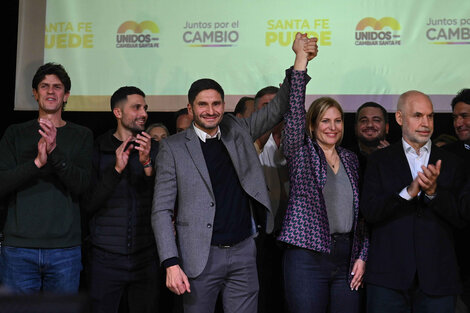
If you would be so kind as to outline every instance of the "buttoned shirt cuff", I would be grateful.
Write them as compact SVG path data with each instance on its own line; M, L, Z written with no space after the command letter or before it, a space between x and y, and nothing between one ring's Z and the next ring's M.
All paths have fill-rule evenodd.
M429 195L425 194L425 198L429 200L429 201L433 200L436 196L438 194Z
M405 187L399 194L400 197L406 200L408 200L408 201L412 199L412 197L408 194L407 189L407 187Z

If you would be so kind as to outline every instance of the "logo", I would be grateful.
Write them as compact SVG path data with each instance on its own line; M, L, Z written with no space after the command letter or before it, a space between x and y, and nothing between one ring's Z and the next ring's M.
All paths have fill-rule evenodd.
M157 35L160 31L158 27L154 22L150 21L144 21L140 23L133 21L127 21L120 25L117 31L116 40L116 48L159 48L159 39Z
M399 32L401 29L401 27L397 20L391 17L385 17L378 20L372 17L366 17L361 20L356 27L355 38L355 45L376 46L401 45L401 39Z
M447 45L455 45L470 44L470 18L429 18L429 19L426 25L426 30L425 35L430 44Z
M235 46L238 41L240 36L238 31L239 25L239 20L227 22L228 21L206 22L187 22L183 28L184 30L182 37L183 41L190 47L230 47Z
M276 20L272 19L267 21L267 30L265 34L265 45L268 47L273 45L287 47L291 45L295 38L296 32L306 33L308 37L314 37L318 38L318 44L322 46L332 46L331 36L332 38L332 33L329 19L323 19L319 18L317 19L284 19Z

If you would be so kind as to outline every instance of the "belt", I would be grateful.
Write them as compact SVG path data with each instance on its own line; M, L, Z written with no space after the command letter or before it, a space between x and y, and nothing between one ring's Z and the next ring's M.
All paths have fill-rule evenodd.
M233 247L238 244L246 240L252 236L250 236L248 237L243 239L239 241L232 243L215 244L212 244L211 242L211 246L218 247L218 248L225 249Z
M212 244L211 246L217 247L223 249L225 249L233 247L233 246L237 244Z
M331 234L331 238L334 240L343 239L348 239L348 240L352 238L352 232L348 232L350 233L335 233Z

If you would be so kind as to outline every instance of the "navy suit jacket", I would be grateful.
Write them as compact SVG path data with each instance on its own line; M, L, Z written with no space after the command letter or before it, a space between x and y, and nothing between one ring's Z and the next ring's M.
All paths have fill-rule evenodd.
M437 180L437 189L435 199L429 200L423 193L408 202L399 196L400 191L412 183L412 176L401 140L397 143L377 151L370 155L365 173L361 204L361 210L366 220L370 225L370 242L367 269L365 278L366 282L388 288L402 290L408 290L417 279L420 289L428 295L453 295L458 293L460 289L457 264L454 250L453 227L462 227L462 220L459 214L458 195L464 181L464 173L462 165L455 156L433 145L428 164L435 164L438 160L442 160L441 172Z

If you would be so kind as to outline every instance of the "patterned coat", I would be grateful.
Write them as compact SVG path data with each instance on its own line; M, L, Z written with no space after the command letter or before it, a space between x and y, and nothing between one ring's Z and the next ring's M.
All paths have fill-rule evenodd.
M326 183L327 171L327 162L324 154L317 142L308 136L305 129L306 118L305 105L305 77L294 70L291 80L290 106L284 117L286 122L284 140L284 152L289 166L290 192L288 207L282 224L282 228L278 239L282 242L299 247L325 253L330 253L331 239L329 228L329 223L324 199L322 191ZM367 261L368 242L367 232L363 219L359 217L359 189L358 160L356 155L350 151L341 147L337 147L337 152L349 178L353 192L354 221L353 226L354 236L351 257L351 268L357 258Z

